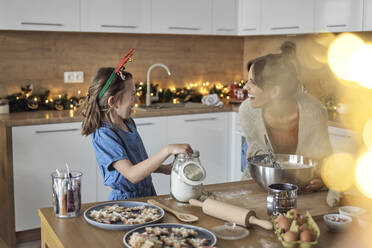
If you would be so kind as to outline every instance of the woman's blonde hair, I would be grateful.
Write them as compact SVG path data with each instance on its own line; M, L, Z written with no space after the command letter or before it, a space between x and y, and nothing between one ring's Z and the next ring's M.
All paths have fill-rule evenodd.
M132 75L128 72L124 71L121 76L115 75L115 79L111 83L109 87L103 95L102 98L98 99L98 95L106 83L114 69L115 68L109 67L104 67L100 68L94 77L89 88L87 97L81 106L78 110L78 113L81 113L84 118L82 124L82 128L81 133L85 136L89 135L97 129L102 126L104 122L108 122L113 129L114 127L112 121L110 117L110 113L111 109L108 103L109 96L114 96L114 103L121 101L123 96L126 89L126 81L132 79ZM126 79L124 79L123 81L122 77Z

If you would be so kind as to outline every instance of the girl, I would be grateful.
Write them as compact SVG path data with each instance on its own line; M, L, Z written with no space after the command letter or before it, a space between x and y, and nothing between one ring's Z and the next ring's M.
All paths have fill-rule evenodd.
M82 125L82 135L91 135L92 142L95 150L97 161L104 179L104 184L113 188L108 200L118 200L156 195L151 176L152 171L166 174L170 174L171 165L161 164L171 155L180 153L191 154L192 150L189 144L173 144L165 146L158 152L149 158L148 156L131 114L136 101L136 91L131 73L122 70L119 75L113 72L115 68L100 68L92 81L88 92L88 96L81 109L84 119ZM109 79L111 83L107 84Z
M300 85L297 73L295 53L295 44L291 42L285 42L281 47L282 53L278 54L269 54L265 56L254 59L248 63L248 80L245 86L250 97L240 105L239 111L239 115L243 129L245 133L248 144L247 157L267 153L264 137L266 135L273 149L274 153L289 154L300 154L307 157L321 161L332 153L330 142L328 134L327 113L318 100L310 95L298 90ZM307 188L309 190L319 190L323 185L320 179L314 179ZM329 205L335 205L339 199L338 195L335 198L332 191L327 200ZM247 167L244 172L243 179L246 179L250 177Z

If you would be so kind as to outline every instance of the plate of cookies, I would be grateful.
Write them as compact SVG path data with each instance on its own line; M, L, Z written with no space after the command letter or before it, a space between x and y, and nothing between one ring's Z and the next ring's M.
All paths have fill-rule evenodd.
M199 227L191 225L182 224L174 223L163 223L159 224L155 224L143 226L135 229L131 230L125 234L123 238L123 242L127 248L152 247L156 248L167 247L183 247L196 248L205 246L209 246L211 247L215 245L217 240L216 236L211 232L206 229Z
M158 223L164 216L164 210L161 208L152 204L142 202L126 201L115 201L96 205L89 208L84 212L84 219L90 224L100 228L112 230L126 230L135 228L140 227L144 225Z

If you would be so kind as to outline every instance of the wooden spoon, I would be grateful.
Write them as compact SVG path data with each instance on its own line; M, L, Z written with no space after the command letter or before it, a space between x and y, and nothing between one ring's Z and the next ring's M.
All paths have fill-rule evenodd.
M196 216L191 214L186 213L182 213L174 210L152 199L149 199L147 202L149 203L157 206L160 207L176 216L178 219L184 222L195 222L199 220L200 219Z

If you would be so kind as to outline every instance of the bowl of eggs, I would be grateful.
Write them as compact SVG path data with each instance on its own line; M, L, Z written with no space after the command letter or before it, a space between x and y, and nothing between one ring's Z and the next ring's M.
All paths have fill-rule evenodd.
M341 214L327 214L323 216L323 218L324 222L330 231L337 232L341 232L345 230L349 227L352 222L352 218L349 216Z
M309 212L304 215L300 214L297 209L292 209L285 213L273 218L274 231L277 236L279 240L285 248L306 247L310 247L316 244L320 234L319 228Z

